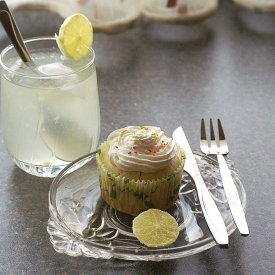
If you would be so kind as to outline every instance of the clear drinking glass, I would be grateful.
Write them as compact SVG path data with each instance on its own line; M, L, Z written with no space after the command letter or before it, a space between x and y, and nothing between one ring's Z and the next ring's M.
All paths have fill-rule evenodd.
M60 51L54 37L40 37L30 39L25 42L32 58L38 69L39 73L27 67L18 56L13 46L9 46L2 51L0 59L1 67L1 93L2 115L2 127L4 142L8 152L15 163L26 172L33 175L44 177L54 177L67 165L76 159L95 150L98 144L100 129L100 112L94 51L91 47L86 57L78 61L67 59Z

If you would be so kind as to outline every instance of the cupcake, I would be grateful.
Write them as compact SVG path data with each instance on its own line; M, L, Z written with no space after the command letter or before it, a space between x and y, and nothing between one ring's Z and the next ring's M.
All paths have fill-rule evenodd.
M165 210L173 206L178 197L179 187L181 182L185 158L185 153L171 138L167 137L159 127L149 126L129 126L124 128L116 130L109 135L106 141L99 146L96 156L96 160L99 174L99 179L102 197L111 207L122 212L136 216L141 212L150 208L155 208Z

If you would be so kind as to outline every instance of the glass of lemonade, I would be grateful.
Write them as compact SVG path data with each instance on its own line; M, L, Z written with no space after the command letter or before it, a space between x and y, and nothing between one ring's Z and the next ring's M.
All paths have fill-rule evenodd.
M24 41L37 68L34 70L25 65L18 56L13 46L9 46L2 51L0 60L1 66L1 93L2 115L2 126L4 142L10 156L19 167L30 174L43 177L54 177L67 165L76 159L95 150L98 144L100 132L100 111L95 63L95 55L93 49L89 48L87 56L78 61L66 58L60 51L54 37L40 37Z

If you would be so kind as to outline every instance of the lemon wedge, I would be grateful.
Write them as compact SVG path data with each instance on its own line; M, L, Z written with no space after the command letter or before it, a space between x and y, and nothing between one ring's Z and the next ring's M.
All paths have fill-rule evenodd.
M179 234L178 224L174 218L168 213L164 211L157 209L150 209L143 212L133 219L133 232L139 241L149 247L154 248L162 248L170 246L177 238Z
M91 23L87 17L80 13L76 13L66 18L59 30L59 35L55 34L56 40L59 48L62 53L67 57L71 59L79 60L88 54L89 49L92 45L93 39L93 29Z

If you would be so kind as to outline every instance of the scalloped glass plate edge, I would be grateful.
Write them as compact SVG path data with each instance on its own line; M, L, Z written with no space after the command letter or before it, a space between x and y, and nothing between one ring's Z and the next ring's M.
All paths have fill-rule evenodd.
M55 250L59 253L64 253L70 256L80 256L106 259L115 258L128 260L159 261L189 256L206 250L217 245L207 227L197 199L193 181L188 174L184 173L178 202L168 211L178 220L181 239L168 248L160 249L150 249L140 244L131 231L131 217L113 209L101 199L94 152L75 161L68 166L54 179L49 192L49 205L50 217L48 221L47 230L50 236L50 240ZM232 234L236 228L221 187L219 182L220 178L217 161L197 151L193 151L208 188L216 202L222 214L226 224L228 235ZM245 212L246 209L246 194L239 177L239 173L231 160L227 160L233 176Z

